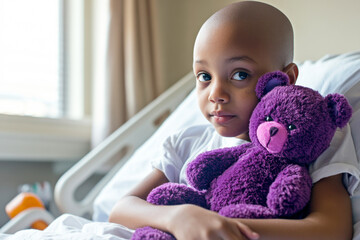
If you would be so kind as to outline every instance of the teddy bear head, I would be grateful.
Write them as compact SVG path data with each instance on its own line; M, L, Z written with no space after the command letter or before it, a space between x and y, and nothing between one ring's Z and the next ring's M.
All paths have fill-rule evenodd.
M308 164L312 162L329 146L337 127L344 127L352 115L352 110L345 97L339 94L330 94L325 97L321 96L317 91L305 87L294 85L290 85L288 76L282 72L278 71L276 72L268 73L259 78L256 88L256 92L259 102L250 118L249 133L252 142L267 151L274 155L287 158L291 162L301 164Z

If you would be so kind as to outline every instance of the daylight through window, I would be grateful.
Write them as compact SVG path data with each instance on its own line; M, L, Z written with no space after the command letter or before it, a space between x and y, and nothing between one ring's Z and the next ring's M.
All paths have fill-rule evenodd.
M61 117L63 114L63 76L62 65L61 4L61 0L0 0L0 113L7 114L26 115L44 117Z

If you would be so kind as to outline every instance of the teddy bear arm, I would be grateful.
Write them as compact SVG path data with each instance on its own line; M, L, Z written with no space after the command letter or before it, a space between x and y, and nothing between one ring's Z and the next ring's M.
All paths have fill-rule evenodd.
M289 165L282 170L278 175L273 183L271 184L267 198L267 204L270 209L278 216L290 216L300 211L306 206L310 199L312 185L312 181L308 171L306 168L298 165Z
M163 231L147 226L148 227L139 228L135 231L131 238L131 240L176 240L174 236L169 233Z
M196 189L201 190L208 189L209 186L212 180L219 176L227 169L238 160L240 155L244 154L251 144L243 144L235 147L218 149L205 152L197 156L193 161L189 163L186 174L189 184Z

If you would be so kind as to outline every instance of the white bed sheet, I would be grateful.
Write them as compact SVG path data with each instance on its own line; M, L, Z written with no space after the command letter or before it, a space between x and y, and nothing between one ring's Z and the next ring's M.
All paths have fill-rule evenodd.
M93 240L121 240L130 239L133 232L134 231L120 225L106 222L94 222L83 218L68 214L64 214L51 223L44 231L30 229L19 231L12 235L0 234L0 240L4 239L9 240L22 240L26 239L47 240Z

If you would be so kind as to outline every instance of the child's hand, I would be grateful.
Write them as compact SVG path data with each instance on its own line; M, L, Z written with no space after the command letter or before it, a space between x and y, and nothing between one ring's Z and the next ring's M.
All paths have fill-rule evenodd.
M169 223L169 231L179 240L199 240L218 239L225 240L258 239L259 235L253 231L247 226L234 219L224 217L215 212L210 211L194 205L181 205L168 215L170 218Z

